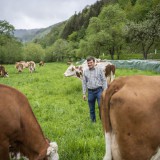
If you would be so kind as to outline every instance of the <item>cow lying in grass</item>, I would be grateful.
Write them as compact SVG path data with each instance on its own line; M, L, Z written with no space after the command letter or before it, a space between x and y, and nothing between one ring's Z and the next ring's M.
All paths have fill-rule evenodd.
M109 84L114 80L115 76L115 66L109 62L100 62L95 64L97 65L95 66L102 68L102 69L104 72L106 79L107 83ZM72 63L67 69L64 74L65 77L71 77L71 76L79 78L81 81L83 77L83 70L87 68L88 67L87 64L83 64L79 66L74 66Z
M41 128L35 116L27 99L22 93L15 89L11 87L4 85L0 84L0 113L1 111L0 118L0 160L9 160L10 156L9 152L14 152L16 156L19 153L26 157L30 160L58 160L58 152L57 154L58 147L56 143L55 142L51 142L49 143L44 136Z

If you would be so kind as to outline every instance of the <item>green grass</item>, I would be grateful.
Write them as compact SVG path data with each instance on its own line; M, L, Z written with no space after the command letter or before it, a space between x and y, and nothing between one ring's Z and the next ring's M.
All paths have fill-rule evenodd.
M40 124L45 135L47 137L51 140L57 142L59 147L59 155L61 160L102 160L105 150L104 136L101 122L98 117L98 109L96 106L97 118L97 122L93 124L90 122L88 105L87 102L82 100L82 96L81 81L73 77L64 78L63 74L68 66L62 63L48 63L43 67L39 67L37 64L36 72L31 74L29 72L26 68L22 73L18 73L13 65L5 65L6 69L9 74L9 78L0 78L0 83L9 85L19 90L27 96L37 119ZM134 75L138 74L149 75L156 75L156 73L138 70L116 69L116 77L128 75Z

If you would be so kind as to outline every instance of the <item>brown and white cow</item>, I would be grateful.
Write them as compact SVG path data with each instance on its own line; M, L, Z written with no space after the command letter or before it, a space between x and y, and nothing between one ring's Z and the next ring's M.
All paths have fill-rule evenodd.
M35 72L36 65L34 61L32 61L28 62L29 73L30 72L31 74L34 70Z
M15 68L16 68L18 72L22 72L24 70L22 69L28 68L28 66L29 62L21 61L15 63Z
M106 148L106 152L104 160L159 160L160 158L160 76L129 76L127 77L123 77L116 79L110 84L109 88L102 93L100 110L101 108L101 116L103 127L105 134Z
M39 66L44 66L44 61L40 61L39 64Z
M96 65L98 67L102 68L102 69L104 72L106 79L106 80L109 85L115 78L115 66L109 62L97 62ZM81 81L83 77L83 70L89 67L88 66L86 63L87 62L83 62L85 63L79 66L75 66L72 64L68 67L64 74L65 77L69 77L73 76L80 79Z
M68 62L65 64L70 65L74 62L70 61L66 61Z
M28 66L29 62L22 61L18 62L21 63L23 66L23 68L28 68Z
M115 65L111 64L107 64L109 65L106 65L104 70L105 76L107 79L107 83L110 84L115 78L115 68L116 70Z
M11 147L13 146L14 150L20 151L20 152L30 160L58 160L58 155L57 151L58 147L56 143L56 142L47 143L46 139L43 134L42 130L36 118L26 97L26 96L17 90L11 87L4 85L0 84L0 113L1 111L0 118L0 160L9 160L9 152Z
M22 72L24 68L23 64L19 62L16 62L15 67L16 68L18 72Z
M0 65L0 76L5 77L9 77L8 72L6 72L5 67L2 65Z
M65 77L72 77L72 76L80 79L81 80L82 80L83 68L82 66L74 66L72 63L67 69L64 74Z

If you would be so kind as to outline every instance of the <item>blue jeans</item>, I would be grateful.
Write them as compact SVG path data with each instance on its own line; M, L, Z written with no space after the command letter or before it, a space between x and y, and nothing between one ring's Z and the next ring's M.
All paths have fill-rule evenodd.
M99 111L99 117L100 115L100 100L103 89L102 88L98 88L98 89L94 91L90 90L88 90L88 103L90 111L90 117L92 122L96 122L95 105L97 99Z

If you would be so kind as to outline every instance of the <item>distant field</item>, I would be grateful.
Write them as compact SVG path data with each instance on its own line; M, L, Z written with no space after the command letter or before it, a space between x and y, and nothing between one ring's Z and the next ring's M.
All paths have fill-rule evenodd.
M48 63L43 67L39 67L37 64L36 72L31 74L29 72L26 68L23 73L18 73L13 65L5 65L10 77L8 78L0 78L0 83L9 85L14 87L24 93L28 98L34 112L44 132L45 136L49 138L49 139L58 143L60 160L102 160L103 156L105 152L105 147L102 127L101 122L97 116L97 122L93 124L90 121L89 116L89 112L87 102L82 100L82 96L81 81L73 77L66 78L62 75L68 66L63 63ZM116 77L128 75L134 75L138 74L149 75L156 75L156 73L136 70L116 69ZM96 107L97 111L98 116L98 110Z

